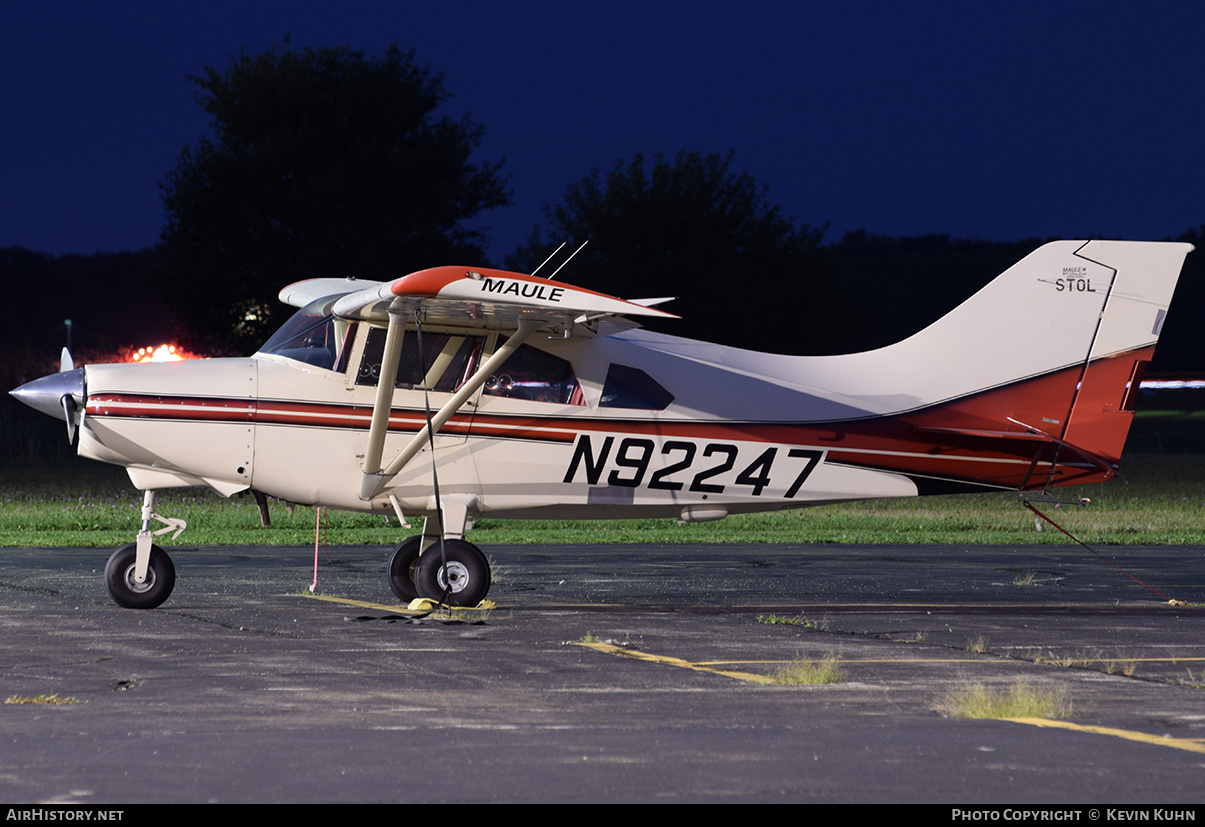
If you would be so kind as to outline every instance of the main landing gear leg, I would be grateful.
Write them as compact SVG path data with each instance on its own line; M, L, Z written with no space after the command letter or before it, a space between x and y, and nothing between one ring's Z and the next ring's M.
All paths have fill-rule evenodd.
M408 601L416 597L422 597L456 606L474 607L487 595L491 581L489 562L479 548L463 539L468 513L464 504L446 503L443 510L444 539L440 539L440 521L427 517L422 536L409 538L396 549L390 562L389 571L391 588L398 597Z
M125 608L151 609L161 605L170 595L174 587L175 577L174 567L168 555L152 541L155 536L174 530L173 540L187 527L184 520L162 517L154 513L154 489L144 491L141 528L134 543L119 548L110 558L106 566L105 579L107 589L114 602ZM150 529L152 519L164 523L166 527L154 532Z

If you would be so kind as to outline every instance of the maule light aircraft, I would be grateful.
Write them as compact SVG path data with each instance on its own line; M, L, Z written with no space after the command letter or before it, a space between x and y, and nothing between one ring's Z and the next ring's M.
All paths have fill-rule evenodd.
M153 510L157 489L206 485L227 496L246 490L296 503L425 519L423 532L398 546L388 566L392 590L404 600L419 596L473 606L488 592L491 571L483 553L462 537L471 519L673 517L685 522L862 499L1001 489L1041 493L1054 486L1104 481L1117 472L1140 375L1153 353L1185 256L1193 247L1177 243L1062 241L1042 246L929 327L894 345L866 352L818 357L772 355L647 332L631 320L665 315L654 300L627 301L539 276L447 265L384 282L318 278L287 286L279 297L300 310L253 356L160 364L71 366L12 391L20 400L67 421L69 434L79 431L79 455L123 466L144 497L137 541L114 552L106 569L107 588L118 605L135 608L158 607L174 588L174 567L153 537L184 525Z

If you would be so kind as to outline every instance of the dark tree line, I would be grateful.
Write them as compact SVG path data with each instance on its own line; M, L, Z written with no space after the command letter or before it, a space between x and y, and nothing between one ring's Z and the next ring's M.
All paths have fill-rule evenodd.
M822 266L827 290L813 290L806 280L773 288L789 297L780 301L783 317L795 322L762 326L761 350L802 355L850 352L880 347L908 336L943 315L1046 240L1035 239L1013 242L954 239L944 235L890 238L858 231L812 251ZM9 387L54 365L66 340L65 319L73 319L73 347L78 354L101 356L116 349L180 338L179 321L156 298L154 280L161 277L158 251L55 257L18 248L0 248L0 277L16 313L0 331L3 372ZM1205 225L1173 237L1198 246L1187 258L1151 369L1166 372L1205 372L1205 342L1195 329L1195 310L1205 305L1205 229ZM730 271L689 267L687 281L676 283L715 308L721 318L742 314L759 320L767 310L744 290L733 295ZM579 266L576 258L558 278L630 298L673 293L655 268L643 270L643 279L618 285L605 265ZM722 341L726 332L711 322L698 324L680 300L662 306L684 317L661 325L665 333ZM798 329L816 315L829 318L826 336L809 338ZM534 250L526 244L507 261L524 270ZM729 334L732 345L747 346L751 343ZM24 370L17 367L30 359L38 363Z

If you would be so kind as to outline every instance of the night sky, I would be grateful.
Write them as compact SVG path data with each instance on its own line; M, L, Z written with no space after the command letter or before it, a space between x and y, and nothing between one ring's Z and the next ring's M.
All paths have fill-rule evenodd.
M157 186L182 148L209 130L186 75L224 64L243 47L257 53L290 36L295 46L349 45L378 56L393 41L445 76L448 114L467 114L487 128L478 160L505 160L516 204L486 215L495 262L518 245L570 182L639 153L736 150L736 169L753 173L784 212L812 225L830 224L829 241L854 228L885 235L945 234L996 240L1059 236L1159 239L1205 224L1205 169L1202 165L1205 3L860 3L587 3L233 2L45 2L6 2L0 11L0 244L59 254L138 249L156 243L163 216Z

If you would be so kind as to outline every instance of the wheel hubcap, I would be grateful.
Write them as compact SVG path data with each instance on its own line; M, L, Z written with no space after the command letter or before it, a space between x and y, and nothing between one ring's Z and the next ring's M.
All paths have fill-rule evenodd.
M128 590L135 593L144 593L150 590L154 586L155 578L154 570L148 566L145 582L140 584L135 579L136 564L132 564L126 569L125 576L125 583Z
M450 581L450 590L455 594L467 587L469 578L469 571L463 564L453 561L440 568L437 575L437 580L441 589L448 590Z

